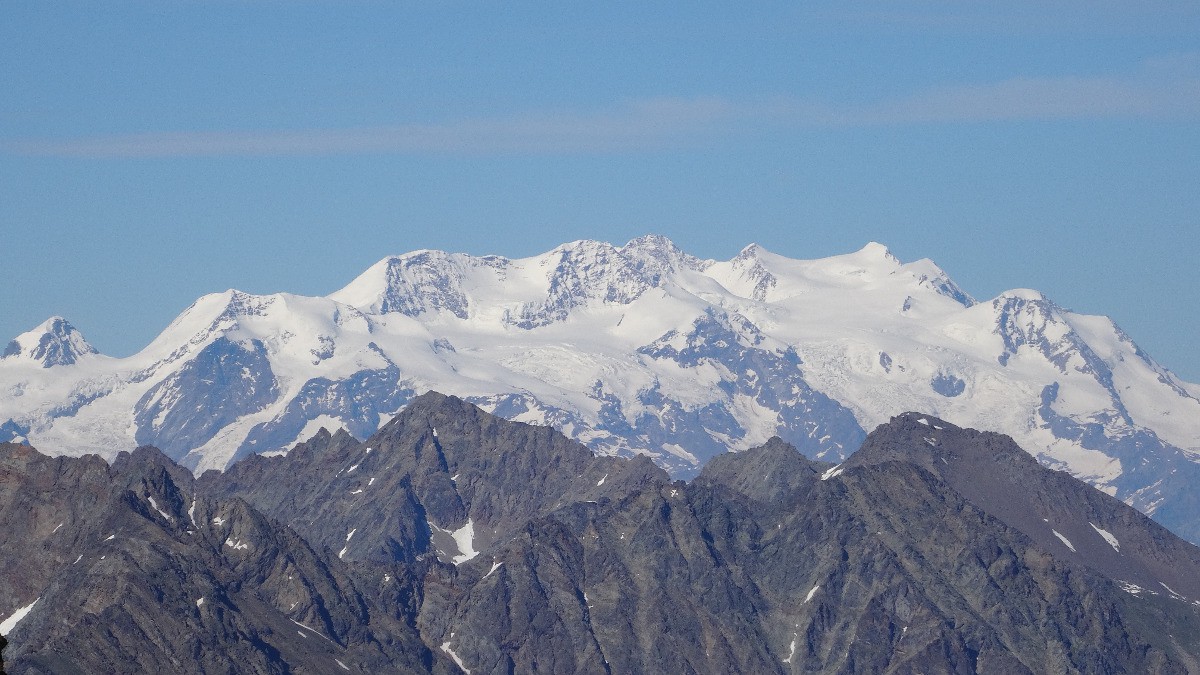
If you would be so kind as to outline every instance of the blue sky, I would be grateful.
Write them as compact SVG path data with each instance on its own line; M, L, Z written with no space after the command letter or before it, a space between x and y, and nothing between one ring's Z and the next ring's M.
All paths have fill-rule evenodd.
M197 296L231 287L253 292L330 293L385 255L424 247L521 258L582 237L622 243L643 233L664 233L694 255L727 260L752 241L790 257L811 258L852 251L876 239L904 260L931 257L976 298L987 299L1008 288L1033 287L1073 310L1110 315L1156 358L1190 381L1200 381L1200 264L1200 7L1194 3L1040 2L682 3L532 3L156 0L105 3L9 0L0 11L0 248L7 265L0 301L0 342L58 313L70 319L105 353L124 356L142 347Z

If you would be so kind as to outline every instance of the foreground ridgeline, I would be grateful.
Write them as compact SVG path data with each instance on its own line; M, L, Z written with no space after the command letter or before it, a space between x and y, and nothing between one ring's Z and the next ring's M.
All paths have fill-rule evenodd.
M714 458L691 482L674 481L649 459L600 457L550 428L506 421L458 398L431 393L419 396L367 441L323 430L282 457L248 456L227 471L194 476L151 447L122 454L111 466L97 457L47 457L26 445L0 444L0 616L10 641L4 660L11 673L526 673L869 673L902 672L1002 673L1083 672L1185 673L1200 668L1200 551L1118 500L1041 465L1005 436L960 428L934 417L907 412L872 431L860 450L838 465L812 461L781 440Z
M1152 359L1106 317L1073 313L1033 290L1016 289L982 302L970 297L930 260L900 262L884 246L872 243L853 253L814 260L796 260L750 245L729 261L699 260L660 236L645 236L621 246L580 240L523 260L423 250L383 259L330 296L257 295L231 290L198 298L138 354L118 359L99 354L68 321L56 317L17 337L0 354L0 441L25 442L59 455L100 454L110 460L131 447L151 445L194 473L226 468L243 456L279 452L308 439L320 428L345 429L355 438L367 439L417 395L432 390L455 394L503 418L553 427L602 456L648 455L674 478L691 479L726 449L747 450L777 436L811 459L839 463L864 441L866 432L902 410L922 410L961 425L1008 434L1046 466L1062 469L1139 509L1193 542L1200 542L1200 387L1180 380Z

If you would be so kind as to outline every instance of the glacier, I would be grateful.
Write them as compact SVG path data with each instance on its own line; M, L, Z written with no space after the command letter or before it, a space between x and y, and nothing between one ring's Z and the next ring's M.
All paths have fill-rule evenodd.
M982 302L972 298L929 259L903 263L877 242L849 254L813 260L792 259L751 244L728 262L691 257L665 237L649 235L620 246L589 240L567 243L538 256L514 259L423 250L384 258L329 296L254 295L232 290L200 297L140 352L124 359L99 355L66 320L56 317L16 338L0 359L0 440L27 441L47 452L112 456L139 444L153 444L196 472L224 468L246 454L283 452L324 425L365 439L421 392L436 390L464 398L503 418L555 427L601 454L647 454L677 477L689 477L718 452L748 449L778 435L811 457L838 464L857 448L867 431L905 410L921 410L958 425L1007 433L1047 466L1064 470L1150 514L1193 541L1200 539L1200 386L1182 381L1151 358L1108 318L1074 313L1034 290L1016 289Z

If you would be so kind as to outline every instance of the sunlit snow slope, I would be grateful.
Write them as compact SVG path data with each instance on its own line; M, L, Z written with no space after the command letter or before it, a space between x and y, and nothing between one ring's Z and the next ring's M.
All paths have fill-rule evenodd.
M120 360L97 355L70 324L58 317L15 339L0 362L0 440L23 438L46 451L111 455L137 444L153 444L197 471L226 466L245 453L281 451L324 425L366 437L417 394L432 389L461 396L503 417L557 427L600 453L647 453L677 475L687 476L719 451L746 449L777 434L812 457L838 462L856 448L867 430L906 410L926 411L959 425L1008 433L1048 465L1061 468L1139 507L1196 541L1200 536L1196 485L1200 485L1200 388L1179 380L1152 360L1107 318L1072 314L1035 291L1016 290L976 303L928 259L904 264L875 242L852 254L817 260L793 260L751 245L730 261L696 260L662 237L646 236L619 247L592 241L571 242L539 256L516 260L422 251L384 259L330 297L254 296L233 290L200 298L139 354Z

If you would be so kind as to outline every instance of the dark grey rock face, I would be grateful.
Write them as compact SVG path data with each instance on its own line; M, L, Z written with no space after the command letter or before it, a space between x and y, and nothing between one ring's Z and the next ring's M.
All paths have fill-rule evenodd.
M218 489L246 495L263 510L291 514L295 527L356 561L359 571L408 555L422 576L416 623L430 648L456 656L473 672L1005 672L1088 672L1132 670L1184 672L1198 645L1157 641L1144 627L1172 622L1173 635L1196 635L1196 609L1165 593L1129 595L1101 568L1078 556L1063 561L1063 547L1051 532L1036 540L958 493L913 446L931 447L901 430L914 425L928 436L942 431L904 417L875 433L870 448L891 443L909 450L886 467L850 460L839 474L822 481L829 470L778 439L757 450L716 457L691 485L671 481L653 467L631 476L612 472L627 461L591 457L549 430L502 422L451 397L421 396L397 420L365 443L326 434L283 458L250 458L225 474L205 476ZM1097 526L1118 527L1099 513L1131 514L1129 507L1044 468L1007 441L1023 472L1043 477L1047 503L1062 499L1058 479L1102 501L1091 517ZM1200 570L1192 547L1169 535L1129 544L1144 557L1183 561L1181 569ZM422 520L449 531L473 521L477 557L449 566L457 550L428 536ZM965 486L993 470L966 463L957 480ZM944 442L972 444L975 433L956 429ZM312 476L295 474L292 458L319 467ZM377 504L390 519L370 522L365 503ZM1114 577L1146 588L1160 577ZM299 486L325 482L330 487L310 497ZM1060 636L1048 648L1043 632ZM281 503L278 494L306 496ZM1112 550L1095 530L1094 542Z
M224 427L249 411L257 411L274 401L279 392L264 345L256 340L244 346L222 337L206 347L188 364L149 390L135 406L134 420L137 427L135 437L138 443L158 447L176 460L183 460L188 451L202 446Z
M45 457L27 445L0 444L0 548L4 553L0 558L0 615L7 617L16 609L27 605L37 597L59 570L63 569L75 559L74 553L83 536L77 524L86 522L103 507L110 495L110 468L98 455L79 458Z
M243 498L260 510L290 524L312 541L336 551L346 547L345 559L392 562L399 552L419 556L435 552L430 548L431 524L443 530L457 530L471 519L476 537L485 543L513 535L531 519L562 503L631 490L650 480L666 480L666 474L647 459L600 458L550 428L508 422L459 399L432 393L418 397L373 437L361 443L344 433L322 434L283 457L250 456L224 473L208 472L201 480L201 488L222 496Z
M0 612L41 600L14 632L13 672L364 672L578 673L1003 673L1198 672L1200 664L1200 552L1115 499L1041 466L1006 437L954 427L932 417L906 413L871 433L860 451L840 466L812 461L778 438L755 450L716 457L691 484L673 480L647 459L600 458L548 428L504 421L456 398L429 394L418 397L367 442L324 431L283 457L250 456L223 474L210 472L197 481L150 448L123 457L111 467L95 458L44 458L26 446L0 445L0 515L24 545L4 539Z
M109 467L98 458L45 458L25 446L2 446L4 480L0 484L0 508L5 521L0 597L5 605L37 603L11 634L10 673L137 673L154 672L237 673L342 672L341 663L356 672L426 672L433 658L403 621L373 606L358 590L344 565L313 550L301 537L238 500L214 501L194 494L189 474L152 449L141 450Z
M1200 599L1200 579L1192 571L1200 567L1200 549L1179 539L1160 525L1116 499L1079 482L1064 472L1047 470L1005 435L960 428L931 416L909 413L897 417L870 436L861 449L844 465L848 468L901 462L919 465L972 505L1018 531L1044 549L1108 576L1161 594L1172 595L1163 585L1183 597Z

